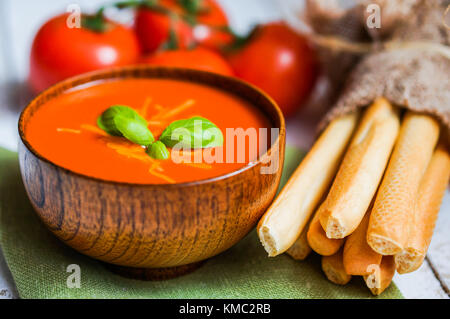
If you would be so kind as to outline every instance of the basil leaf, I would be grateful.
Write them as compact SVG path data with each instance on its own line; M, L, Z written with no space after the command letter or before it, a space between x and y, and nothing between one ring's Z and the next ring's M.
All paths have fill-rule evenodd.
M184 148L205 148L221 146L223 145L223 135L220 129L213 123L207 119L197 116L191 118L174 121L164 130L160 137L160 139L166 146L171 147L178 145Z
M106 132L111 135L115 135L114 132L108 130L108 129L103 123L101 116L97 118L97 125L98 127Z
M157 141L149 146L147 150L147 154L151 156L152 158L160 160L165 160L169 158L169 152L166 147L161 141Z
M142 117L133 109L127 106L119 105L115 105L110 107L105 111L101 115L97 120L97 125L106 132L111 135L118 136L123 136L122 132L116 127L115 118L117 116L121 116L129 119L138 122L147 127L147 121Z
M132 142L140 145L147 146L151 144L154 140L153 135L147 127L146 122L145 124L140 121L120 115L116 115L113 120L116 129L126 138Z

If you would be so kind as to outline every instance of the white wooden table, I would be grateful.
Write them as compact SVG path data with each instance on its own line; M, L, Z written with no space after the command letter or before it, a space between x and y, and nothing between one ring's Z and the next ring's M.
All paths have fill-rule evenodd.
M13 150L17 149L17 124L18 114L28 101L24 82L28 72L28 58L32 39L39 26L51 16L63 12L69 4L78 3L84 12L93 10L108 0L41 0L37 1L29 0L0 0L0 146ZM450 195L447 191L441 211L434 236L426 260L421 268L412 274L395 276L394 280L406 298L449 298L450 276ZM245 33L251 26L257 23L281 19L281 13L275 0L219 0L228 14L233 28L239 32ZM295 118L288 120L287 137L288 143L305 148L310 146L314 137L314 130L322 110L314 109L306 109ZM13 280L3 257L0 246L0 298L14 298L18 297Z

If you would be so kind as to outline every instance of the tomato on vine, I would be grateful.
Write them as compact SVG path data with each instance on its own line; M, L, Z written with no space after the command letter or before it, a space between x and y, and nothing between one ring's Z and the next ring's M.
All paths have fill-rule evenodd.
M139 44L133 30L122 25L104 18L102 9L95 16L81 15L81 28L70 28L67 22L69 15L65 14L54 17L47 21L40 29L34 39L31 50L30 59L29 83L32 90L37 93L57 82L69 77L86 72L114 66L120 66L135 63L141 54Z
M229 55L228 59L236 75L241 78L257 86L267 92L279 105L285 116L290 116L301 107L313 87L317 74L317 70L314 52L305 38L296 33L283 23L277 22L261 26L255 30L252 36Z

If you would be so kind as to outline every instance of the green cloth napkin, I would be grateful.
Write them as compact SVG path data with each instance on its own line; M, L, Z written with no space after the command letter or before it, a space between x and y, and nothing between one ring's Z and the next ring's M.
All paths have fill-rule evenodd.
M82 255L66 246L52 235L37 218L25 194L20 175L17 154L0 148L0 240L6 260L14 278L19 293L22 298L372 298L361 278L355 278L347 285L343 287L332 284L326 279L321 270L319 257L312 254L306 261L300 262L283 255L273 258L268 258L254 231L229 250L207 261L201 268L190 274L170 280L147 282L123 278L108 271L102 263ZM283 181L285 182L305 153L293 148L287 148ZM72 264L80 265L81 272L81 288L67 288L68 275L67 267ZM382 294L381 298L403 298L396 286L392 284L390 288Z

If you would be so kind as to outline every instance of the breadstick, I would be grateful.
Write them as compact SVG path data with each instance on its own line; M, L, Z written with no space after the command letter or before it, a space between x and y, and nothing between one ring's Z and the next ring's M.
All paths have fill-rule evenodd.
M307 234L307 240L310 246L314 251L323 256L329 256L335 254L340 248L344 243L344 239L331 239L327 237L325 232L322 227L319 220L319 216L316 212L309 226Z
M415 203L420 181L430 160L439 135L439 123L428 115L414 113L409 111L403 120L398 139L376 198L370 219L367 234L367 240L372 249L383 255L394 255L402 251L407 243L414 214Z
M378 98L365 112L346 153L329 193L319 211L320 222L329 238L343 238L352 233L359 225L367 210L379 185L393 147L399 131L400 124L399 111L383 98Z
M367 286L374 295L380 295L390 284L395 273L395 265L393 256L383 256L379 268L374 267L374 271L371 275L363 276Z
M383 256L372 250L372 248L367 243L366 238L366 234L370 216L370 208L358 227L346 240L343 252L343 262L346 273L353 275L358 275L362 276L371 274L371 270L374 265L379 266Z
M343 260L342 249L333 255L329 256L323 256L321 261L322 269L328 279L332 282L339 285L345 285L350 281L352 276L346 273L343 264Z
M417 270L422 264L429 246L442 201L450 176L450 156L442 143L438 145L433 155L429 165L420 183L413 227L406 248L400 253L395 256L396 268L399 274L408 273Z
M297 239L294 243L286 252L289 255L294 259L297 260L302 260L306 259L311 252L312 250L308 243L307 238L307 230L308 232L310 221L303 230Z
M269 256L276 256L286 251L296 240L304 228L311 215L331 183L335 175L343 154L358 121L358 112L343 116L331 122L306 156L260 221L257 228L259 238Z

